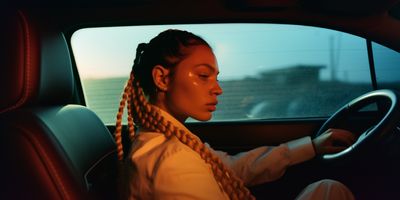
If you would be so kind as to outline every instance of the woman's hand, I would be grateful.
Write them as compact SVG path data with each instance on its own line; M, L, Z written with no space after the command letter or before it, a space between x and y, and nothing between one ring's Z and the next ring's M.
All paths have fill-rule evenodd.
M316 152L316 154L324 154L335 153L341 151L345 149L354 143L355 139L355 138L354 134L346 130L340 129L328 129L322 134L317 137L312 141Z

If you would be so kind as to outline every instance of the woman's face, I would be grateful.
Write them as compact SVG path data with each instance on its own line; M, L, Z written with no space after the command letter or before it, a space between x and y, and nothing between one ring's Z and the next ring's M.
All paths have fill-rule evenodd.
M168 90L166 94L166 105L168 112L180 121L184 121L189 117L202 121L210 120L212 116L212 112L216 110L216 106L218 102L217 97L218 95L222 94L222 90L218 83L217 76L219 71L216 59L211 49L204 45L190 46L189 55L176 66L173 70L172 76L168 85Z

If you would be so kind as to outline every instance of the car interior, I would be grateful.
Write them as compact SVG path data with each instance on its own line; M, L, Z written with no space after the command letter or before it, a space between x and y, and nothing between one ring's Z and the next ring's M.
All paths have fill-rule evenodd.
M330 127L341 127L357 133L358 140L354 145L339 154L319 156L309 161L289 168L281 179L249 188L257 199L293 199L308 184L323 179L336 179L349 187L357 199L397 199L400 195L398 184L400 177L400 130L399 126L400 112L399 91L400 73L394 74L398 81L393 84L378 84L380 79L375 74L372 53L372 41L384 46L400 54L400 0L347 0L331 1L301 0L271 1L253 0L196 0L190 1L168 0L146 0L84 1L72 0L50 1L41 0L37 1L21 0L4 2L1 8L0 63L0 106L1 190L0 199L116 199L118 195L117 181L118 167L116 147L113 136L115 124L107 124L87 105L80 75L71 45L71 36L81 28L100 27L179 24L230 23L268 23L306 25L327 28L353 34L366 39L372 84L369 92L340 107L335 108L336 112L329 116L230 121L190 122L186 124L190 130L217 149L234 154L264 145L276 145L305 136L315 137ZM128 143L127 127L124 126L124 142ZM369 104L377 105L373 109L361 110Z

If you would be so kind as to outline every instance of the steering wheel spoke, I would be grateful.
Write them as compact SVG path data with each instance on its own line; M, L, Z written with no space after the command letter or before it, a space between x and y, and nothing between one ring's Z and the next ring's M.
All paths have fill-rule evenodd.
M376 103L382 100L390 101L390 107L386 111L381 119L375 124L359 135L355 143L350 146L342 151L332 154L321 155L322 160L329 161L340 159L351 156L356 152L362 152L366 148L371 145L374 141L378 139L386 133L390 133L397 127L398 121L400 118L400 108L399 95L396 91L385 89L373 91L360 96L351 101L341 108L330 117L321 127L315 136L316 137L324 133L327 129L336 127L340 127L340 123L344 121L347 117L363 108L372 103Z

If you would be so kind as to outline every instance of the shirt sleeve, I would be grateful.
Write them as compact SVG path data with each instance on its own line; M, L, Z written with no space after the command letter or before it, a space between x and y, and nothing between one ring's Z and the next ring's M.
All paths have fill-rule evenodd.
M181 150L173 154L162 160L156 172L154 180L154 195L155 199L184 199L182 200L191 199L201 200L216 199L229 199L220 187L214 177L210 167L201 158L196 152L187 150Z
M221 158L223 162L229 166L244 182L248 186L254 185L275 180L281 177L289 166L311 159L316 155L310 137L304 137L302 138L285 143L278 146L264 146L232 156L222 151L216 151L210 148L213 152Z

